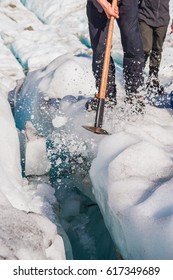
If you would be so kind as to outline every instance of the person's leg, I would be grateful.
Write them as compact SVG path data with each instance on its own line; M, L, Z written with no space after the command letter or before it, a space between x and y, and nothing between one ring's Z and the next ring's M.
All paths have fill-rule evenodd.
M125 0L121 2L119 7L120 15L119 19L117 21L120 29L121 37L122 44L124 53L124 67L125 89L127 94L134 94L138 92L140 87L143 85L143 77L144 59L144 55L142 41L139 27L138 14L138 0Z
M159 69L161 61L161 56L163 48L163 44L165 39L167 30L167 26L160 26L162 27L157 27L153 29L153 42L152 51L150 57L149 72L149 76L153 76L156 78L158 78Z
M88 1L87 4L87 13L89 28L89 30L91 45L93 51L93 55L92 68L96 81L96 86L99 92L101 80L104 57L104 55L106 46L106 42L108 30L109 22L105 13L101 7L101 5L99 11L98 8L94 5L94 1ZM110 62L107 85L106 94L107 97L111 97L115 98L116 96L115 74L115 65L113 60L111 56ZM99 5L97 1L96 0L96 5L98 6Z
M139 23L140 27L140 31L142 38L143 47L144 53L144 63L146 66L146 63L151 53L153 44L153 28L148 25L143 21L140 21Z

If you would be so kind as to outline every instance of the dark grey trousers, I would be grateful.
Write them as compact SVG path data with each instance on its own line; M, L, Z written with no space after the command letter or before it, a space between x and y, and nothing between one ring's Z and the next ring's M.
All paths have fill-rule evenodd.
M119 6L120 17L117 21L118 25L120 29L122 46L124 54L123 65L123 69L125 81L125 89L127 94L136 93L143 82L143 76L142 76L144 64L144 58L142 42L139 26L138 17L138 0L122 0ZM91 44L93 51L93 61L92 65L93 71L96 81L96 86L99 92L104 57L106 41L108 29L109 21L104 11L98 3L97 0L87 0L87 12ZM112 56L111 58L108 76L107 90L106 95L109 96L116 96L115 73L115 67L114 62Z
M145 65L147 61L149 58L149 76L153 76L157 78L158 78L158 74L161 60L161 56L163 48L163 45L167 31L167 26L154 27L147 25L144 21L140 21L140 29L142 37L144 51L145 63Z

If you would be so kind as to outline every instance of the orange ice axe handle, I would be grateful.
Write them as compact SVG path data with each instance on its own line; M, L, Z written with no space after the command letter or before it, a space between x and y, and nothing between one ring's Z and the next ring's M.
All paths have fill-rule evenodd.
M110 61L111 52L112 44L113 33L114 27L114 18L115 17L111 16L109 25L107 38L106 43L106 48L105 52L104 59L102 74L101 81L100 90L98 98L98 104L96 112L95 122L94 127L90 127L84 126L85 129L89 129L88 130L98 134L108 134L102 127L104 111L104 107L106 94L106 90L108 77L108 73ZM117 5L117 0L113 0L112 3L112 7L118 6Z

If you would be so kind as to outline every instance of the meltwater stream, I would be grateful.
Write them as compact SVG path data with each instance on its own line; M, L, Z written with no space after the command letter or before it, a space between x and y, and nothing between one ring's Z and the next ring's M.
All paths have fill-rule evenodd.
M93 117L92 113L86 114L84 107L86 100L83 96L76 97L72 96L66 96L60 99L56 98L50 98L40 91L38 86L43 74L40 70L32 73L29 73L23 84L10 94L9 97L17 127L20 131L21 147L23 174L27 175L25 171L25 149L31 139L26 139L23 135L28 133L27 128L29 122L29 133L27 137L32 138L32 134L37 138L45 139L46 151L47 157L50 163L50 167L49 171L45 170L45 174L49 176L50 182L54 189L58 207L54 206L54 212L58 222L60 222L69 239L72 248L73 258L79 260L84 259L95 260L108 259L116 259L116 253L115 246L105 225L102 215L91 191L92 185L89 175L89 171L92 161L96 154L98 138L100 136L94 136L90 135L81 127L87 123L93 121ZM26 132L21 135L21 131Z

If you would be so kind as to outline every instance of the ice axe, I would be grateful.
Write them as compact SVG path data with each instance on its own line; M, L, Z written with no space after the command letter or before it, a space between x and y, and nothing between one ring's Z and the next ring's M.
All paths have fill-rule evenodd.
M82 127L92 132L99 134L103 134L107 135L109 134L106 130L102 129L103 118L104 112L104 108L106 93L106 89L108 77L108 72L109 68L111 51L112 45L112 41L114 26L114 18L112 15L110 19L109 25L106 43L106 48L105 52L104 59L102 74L101 80L100 91L98 95L98 103L96 113L95 122L94 127L90 126L84 126ZM113 0L112 3L112 7L115 7L117 4L117 0Z

